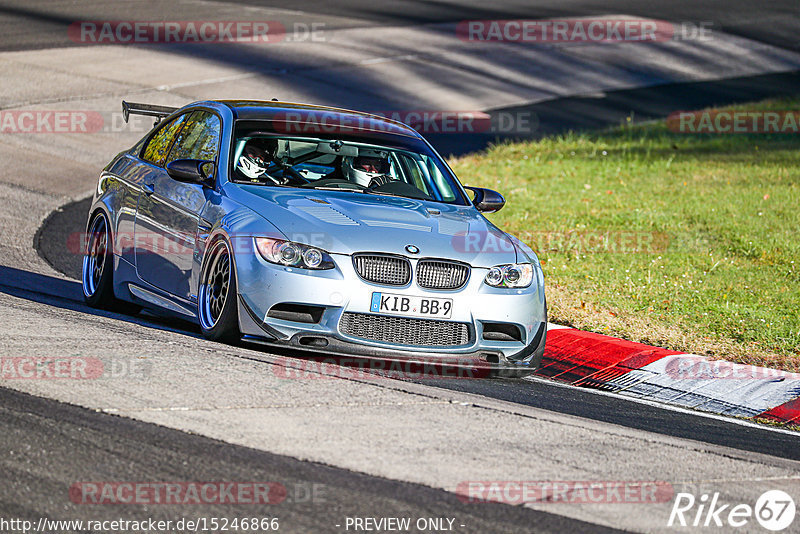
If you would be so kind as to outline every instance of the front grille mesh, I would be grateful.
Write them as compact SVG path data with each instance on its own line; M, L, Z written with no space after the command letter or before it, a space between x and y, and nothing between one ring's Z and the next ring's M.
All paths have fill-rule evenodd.
M392 256L372 255L354 255L353 260L354 266L360 277L368 281L380 284L398 286L402 286L408 284L411 278L411 266L407 259Z
M466 282L469 275L469 267L463 264L445 261L431 260L422 260L418 263L417 270L417 282L420 287L431 289L457 289L462 287Z
M363 339L413 346L455 346L464 345L469 342L469 325L465 323L435 320L420 319L345 312L342 316L340 323L340 330L344 334Z

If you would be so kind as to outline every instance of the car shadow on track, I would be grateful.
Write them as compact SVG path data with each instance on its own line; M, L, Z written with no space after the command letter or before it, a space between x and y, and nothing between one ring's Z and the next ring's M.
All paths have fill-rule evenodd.
M178 332L199 337L200 332L198 327L187 321L154 315L146 312L135 315L129 315L92 308L84 303L81 285L78 281L70 280L23 270L8 266L0 265L0 293L59 308L84 313L90 315L107 317L135 324L166 330Z
M286 378L310 378L314 376L367 380L384 379L403 379L421 381L457 378L462 379L477 379L490 377L490 367L469 362L463 362L458 365L448 365L433 361L424 360L408 361L404 359L342 355L275 345L267 345L243 340L233 345L285 359L284 366ZM81 284L75 281L0 265L0 293L59 308L96 316L106 317L129 323L197 338L201 337L198 325L192 322L160 314L146 309L135 315L125 314L92 308L84 303Z

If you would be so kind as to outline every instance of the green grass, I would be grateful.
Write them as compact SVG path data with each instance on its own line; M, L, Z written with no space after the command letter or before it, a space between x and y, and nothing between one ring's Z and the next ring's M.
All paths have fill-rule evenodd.
M483 153L452 159L451 164L463 183L497 189L507 197L507 207L490 219L504 230L518 235L538 252L546 274L551 321L695 353L794 370L800 369L800 139L797 135L689 135L670 132L662 122L591 133L574 133L533 142L495 145ZM800 98L743 105L737 109L800 109ZM604 252L596 246L598 236L606 232L621 251ZM640 250L620 239L632 236L644 241ZM594 239L587 248L577 240L588 236Z

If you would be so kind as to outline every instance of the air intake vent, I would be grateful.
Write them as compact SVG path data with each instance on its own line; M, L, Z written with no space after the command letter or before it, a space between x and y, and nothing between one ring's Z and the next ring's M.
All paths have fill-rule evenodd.
M409 283L411 279L411 267L409 261L403 258L393 256L379 255L358 254L353 256L353 261L356 271L361 278L367 281L385 285L398 286L403 286Z
M483 340L501 341L522 342L522 331L517 325L505 323L497 323L483 322Z
M268 312L267 317L297 322L308 323L319 323L325 309L324 307L287 303L280 303L273 306Z
M397 317L346 312L341 315L340 330L343 334L363 339L412 346L459 346L468 344L470 340L468 324L455 322Z
M420 287L431 289L443 289L452 290L460 288L465 285L469 277L470 269L467 265L448 261L436 260L422 260L418 263L417 270L417 282Z

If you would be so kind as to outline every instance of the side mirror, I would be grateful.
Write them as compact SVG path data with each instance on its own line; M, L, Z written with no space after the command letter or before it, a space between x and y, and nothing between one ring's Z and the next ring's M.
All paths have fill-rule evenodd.
M483 213L493 213L499 211L505 204L505 199L501 194L493 190L484 188L465 186L465 188L471 191L476 195L472 201L477 210Z
M214 162L205 160L187 159L177 159L167 164L166 169L169 176L179 182L202 185L208 187L213 187L213 182L212 178L214 171Z

